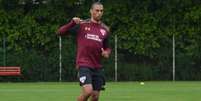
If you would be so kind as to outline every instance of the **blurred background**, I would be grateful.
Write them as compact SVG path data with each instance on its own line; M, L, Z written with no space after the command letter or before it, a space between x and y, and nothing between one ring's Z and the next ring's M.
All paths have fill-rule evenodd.
M103 60L104 67L107 81L153 81L158 80L162 81L179 80L201 80L201 0L99 0L104 6L104 15L102 20L111 28L110 46L112 47L112 55L109 60ZM49 81L53 82L58 81L77 81L77 73L75 67L76 39L76 35L73 33L60 39L55 33L60 26L69 22L73 16L77 16L81 18L86 19L90 17L89 10L92 2L98 1L96 0L0 0L0 67L15 66L20 66L22 71L22 76L0 76L0 81L17 81L22 82ZM61 50L60 49L59 45L62 45Z

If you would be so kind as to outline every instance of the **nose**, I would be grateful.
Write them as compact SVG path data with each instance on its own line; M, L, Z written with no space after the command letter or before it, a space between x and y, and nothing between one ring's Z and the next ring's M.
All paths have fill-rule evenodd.
M99 11L98 14L101 14L103 12Z

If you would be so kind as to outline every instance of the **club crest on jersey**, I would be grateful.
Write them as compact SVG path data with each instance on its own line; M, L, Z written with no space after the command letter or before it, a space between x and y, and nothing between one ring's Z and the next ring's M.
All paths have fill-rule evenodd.
M107 32L103 29L100 29L101 34L104 36L106 33Z
M90 31L90 27L85 27L86 32L87 31Z

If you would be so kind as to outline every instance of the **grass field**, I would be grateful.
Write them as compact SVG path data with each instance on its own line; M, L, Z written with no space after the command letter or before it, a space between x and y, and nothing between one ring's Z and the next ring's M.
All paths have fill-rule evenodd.
M106 90L102 92L102 94L100 98L100 101L201 101L201 82L145 82L145 85L140 85L140 83L138 82L120 82L116 83L112 82L108 82L110 83L107 83ZM63 83L0 83L0 101L75 101L76 97L79 93L80 92L80 88L78 84L76 83L69 83L65 82Z

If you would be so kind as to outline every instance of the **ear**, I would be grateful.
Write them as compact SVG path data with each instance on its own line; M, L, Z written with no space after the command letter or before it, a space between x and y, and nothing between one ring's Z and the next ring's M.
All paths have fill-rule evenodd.
M90 9L90 13L92 14L92 9Z

